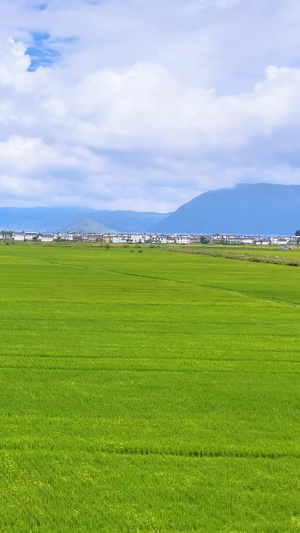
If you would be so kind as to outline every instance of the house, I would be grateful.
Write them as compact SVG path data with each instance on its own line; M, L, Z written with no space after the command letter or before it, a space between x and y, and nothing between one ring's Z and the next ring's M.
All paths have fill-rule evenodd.
M231 239L229 238L235 238L235 235L217 234L213 234L210 240L215 243L220 243L227 242Z
M25 240L25 236L23 232L15 232L13 235L14 241L23 241Z
M55 237L53 234L43 234L41 235L39 240L42 242L53 242Z
M231 235L229 237L228 235L227 242L230 244L242 244L241 238L239 236Z
M271 241L268 239L264 239L260 238L262 239L256 240L254 242L255 245L259 245L266 246L271 244Z
M88 233L84 233L83 235L82 233L82 238L83 242L89 242L93 243L97 242L98 236L97 234Z
M119 244L123 243L127 243L129 239L127 234L117 234L112 236L111 241L113 243ZM108 242L104 240L104 235L102 238L102 242Z
M290 243L291 239L291 237L275 236L271 236L270 238L271 244L276 245L286 245Z
M160 235L158 239L161 244L166 244L170 241L168 241L168 237L164 235ZM175 240L171 241L174 242L174 241Z
M241 243L247 245L247 244L250 245L254 243L255 238L253 236L249 236L241 235L239 237Z
M10 232L10 231L6 233L6 232L2 230L0 234L0 239L8 241L9 239L9 241L14 240L14 238L12 232Z
M175 238L175 242L178 244L190 244L191 242L191 237L188 235L177 235Z
M167 235L166 238L167 243L170 244L175 243L175 236L171 235Z
M73 233L72 236L72 241L77 242L83 242L83 235L79 233ZM67 240L69 240L68 238Z
M145 238L143 234L131 234L131 241L134 243L143 243L145 242Z
M25 232L24 237L25 237L24 240L26 241L30 241L37 240L38 236L38 233L36 232Z

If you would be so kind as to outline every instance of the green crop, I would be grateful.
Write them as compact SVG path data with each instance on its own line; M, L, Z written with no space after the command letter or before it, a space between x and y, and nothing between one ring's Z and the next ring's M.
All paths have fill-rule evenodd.
M300 531L300 513L298 483L300 450L299 429L299 353L300 269L268 264L225 259L144 247L142 254L132 248L113 247L16 245L0 247L1 292L0 297L1 382L0 423L1 460L0 465L1 484L0 531L17 533L38 532L131 532L276 533Z

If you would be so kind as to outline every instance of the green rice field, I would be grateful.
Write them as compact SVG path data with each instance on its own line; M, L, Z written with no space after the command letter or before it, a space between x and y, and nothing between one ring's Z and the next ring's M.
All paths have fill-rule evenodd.
M280 533L300 531L299 465L300 451L300 366L300 268L198 255L148 247L17 245L0 246L1 291L0 296L1 373L0 430L1 455L0 466L0 531L17 533L38 532L127 532Z
M168 248L174 251L184 252L216 257L223 257L229 259L247 260L253 262L260 262L291 266L296 266L300 267L300 245L285 248L280 246L261 246L255 245L251 246L237 245L219 245L215 244L209 245L172 245L174 244L168 246Z

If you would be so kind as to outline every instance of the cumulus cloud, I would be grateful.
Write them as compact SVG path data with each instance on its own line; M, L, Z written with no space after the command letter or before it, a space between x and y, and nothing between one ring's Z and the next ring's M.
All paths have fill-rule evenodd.
M299 137L297 133L300 115L300 67L295 59L294 46L300 41L299 32L293 31L292 13L296 24L300 16L299 3L279 1L275 10L269 0L254 1L249 16L244 0L208 0L149 2L138 0L89 3L78 0L72 2L51 0L41 8L39 2L16 1L4 7L7 24L0 29L0 180L3 205L83 205L97 207L169 211L203 191L244 181L265 181L300 184ZM269 22L262 39L262 54L255 59L249 49L249 38L256 20L260 34L261 15L269 12ZM38 58L43 48L35 55L34 46L38 39L47 42L47 59L32 71L30 51ZM273 32L280 16L282 32L289 23L289 34L280 51ZM232 47L232 32L238 39L238 46ZM254 56L258 44L253 42Z
M194 0L186 2L185 6L186 12L194 14L201 10L212 8L216 8L222 10L229 9L239 4L243 0Z
M300 69L267 67L265 80L255 86L251 92L227 96L220 96L214 91L192 86L175 78L167 69L162 66L144 63L135 65L127 71L120 74L115 72L98 72L90 75L79 84L76 93L76 103L74 113L77 119L77 132L81 142L101 148L136 150L194 152L204 152L213 148L238 148L252 138L270 135L278 128L297 120L299 113L299 97Z

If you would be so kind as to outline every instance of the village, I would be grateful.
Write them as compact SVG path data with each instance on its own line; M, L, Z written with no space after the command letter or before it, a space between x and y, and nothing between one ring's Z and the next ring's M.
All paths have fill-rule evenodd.
M111 234L81 233L77 232L67 233L62 232L50 233L46 233L27 231L19 232L2 230L0 233L0 240L18 242L57 242L66 241L90 243L121 244L179 244L183 245L194 244L213 244L236 245L247 245L268 246L272 245L287 246L298 244L299 237L295 236L274 236L246 235L220 234L207 235L185 234L169 234L147 233L125 233Z

